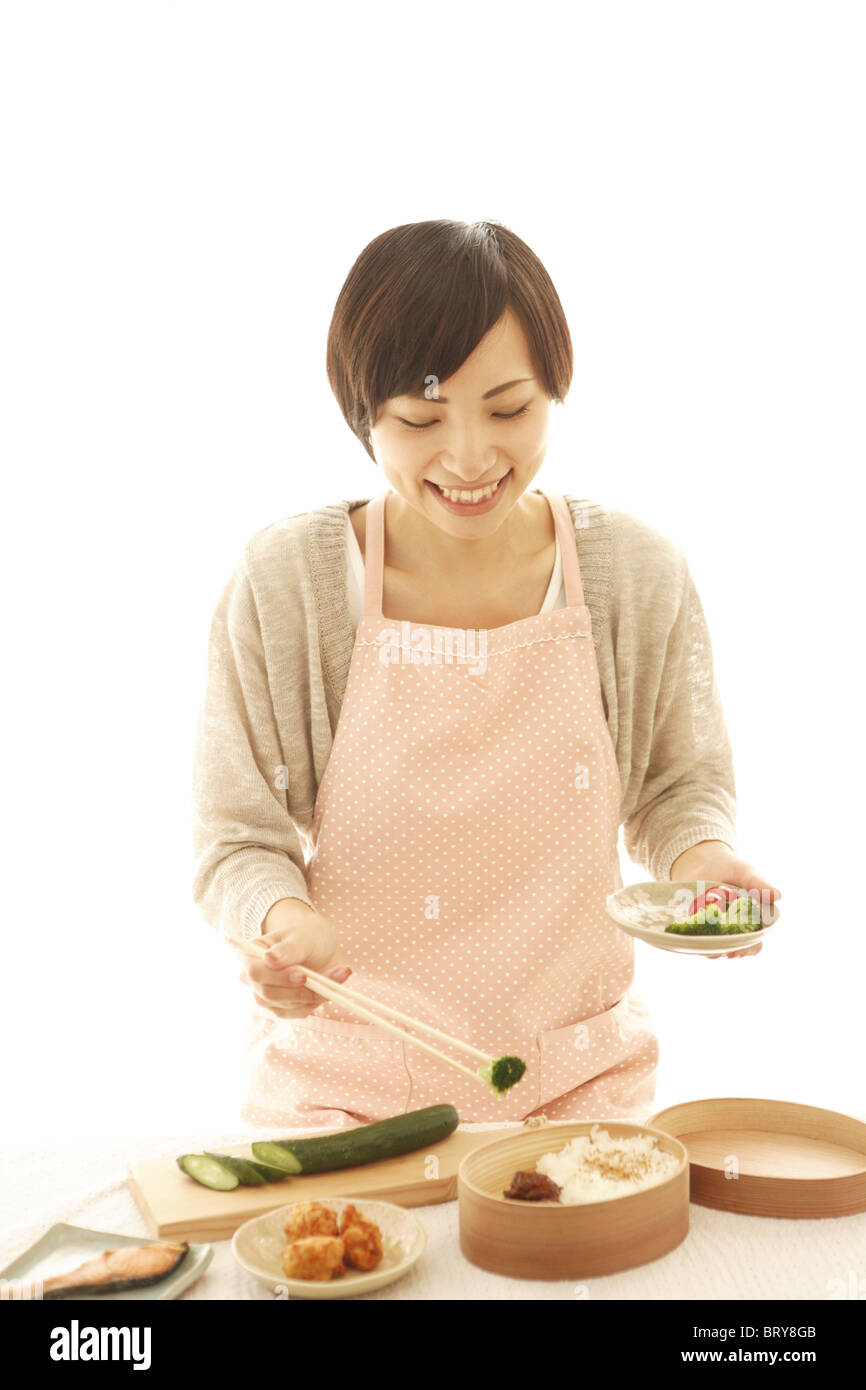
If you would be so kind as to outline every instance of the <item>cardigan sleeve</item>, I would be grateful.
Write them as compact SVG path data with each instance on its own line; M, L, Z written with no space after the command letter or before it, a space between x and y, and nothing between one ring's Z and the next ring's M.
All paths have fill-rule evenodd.
M224 589L213 616L209 636L206 687L196 729L193 780L195 870L192 896L208 922L223 933L249 938L258 935L267 910L280 898L296 897L310 903L305 880L303 845L288 810L287 775L272 699L258 613L245 556Z
M669 881L671 865L685 850L703 840L720 840L735 849L736 792L732 753L714 672L711 643L703 608L683 551L671 545L667 550L665 583L654 590L651 584L644 591L654 608L654 623L647 614L638 615L637 625L652 650L639 653L634 704L642 724L631 744L644 750L643 773L634 807L624 824L624 843L630 858L648 870L653 879ZM659 609L665 614L666 636L658 627Z

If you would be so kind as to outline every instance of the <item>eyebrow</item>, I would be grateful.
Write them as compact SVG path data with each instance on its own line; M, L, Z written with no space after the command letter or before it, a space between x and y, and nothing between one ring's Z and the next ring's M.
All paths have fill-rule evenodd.
M514 385L535 380L534 377L515 379L504 383L484 393L481 399L486 400L502 393ZM448 403L448 398L440 395L435 397L427 397L424 390L418 390L404 393L407 399L427 400L434 401L438 404Z

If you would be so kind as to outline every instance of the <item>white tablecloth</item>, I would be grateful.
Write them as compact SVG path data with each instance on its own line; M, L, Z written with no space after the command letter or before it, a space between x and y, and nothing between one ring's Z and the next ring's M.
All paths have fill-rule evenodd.
M719 1299L827 1299L842 1287L866 1293L866 1214L822 1220L786 1220L748 1217L690 1205L690 1233L677 1249L655 1262L619 1274L583 1281L520 1281L490 1274L470 1264L459 1251L457 1200L414 1209L427 1231L428 1245L421 1259L403 1279L364 1298L414 1300ZM215 1149L261 1137L260 1129L213 1134L178 1134L69 1146L6 1145L0 1151L0 1270L12 1261L57 1221L150 1239L148 1229L127 1184L128 1164L138 1158ZM203 1276L180 1297L184 1299L273 1299L273 1295L236 1264L228 1240L213 1242L214 1258ZM466 1130L483 1130L494 1126L465 1125Z

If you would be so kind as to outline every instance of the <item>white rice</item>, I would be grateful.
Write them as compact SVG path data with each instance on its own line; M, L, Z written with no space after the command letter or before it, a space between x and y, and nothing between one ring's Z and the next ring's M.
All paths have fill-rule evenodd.
M536 1170L552 1179L561 1187L560 1201L564 1206L604 1200L639 1191L662 1182L679 1164L677 1157L659 1149L656 1139L650 1135L613 1137L596 1123L588 1135L574 1138L559 1151L543 1155L536 1164Z

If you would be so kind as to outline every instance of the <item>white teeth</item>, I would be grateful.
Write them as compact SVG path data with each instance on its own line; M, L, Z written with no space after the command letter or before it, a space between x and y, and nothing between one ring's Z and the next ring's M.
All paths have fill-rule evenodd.
M476 503L482 499L486 499L492 496L498 486L498 483L472 490L456 489L449 489L436 485L439 491L450 501L464 503Z

